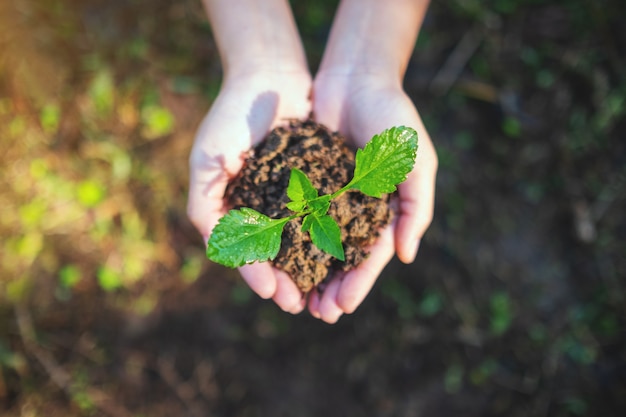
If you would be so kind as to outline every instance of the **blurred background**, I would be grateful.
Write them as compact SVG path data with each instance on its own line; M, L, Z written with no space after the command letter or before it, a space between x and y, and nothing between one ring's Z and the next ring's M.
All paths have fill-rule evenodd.
M293 317L253 295L234 272L207 262L202 241L186 218L187 159L196 127L219 90L222 68L199 0L11 0L0 4L0 416L146 416L626 416L626 53L625 2L621 0L433 0L404 83L420 111L438 149L440 162L435 219L412 266L393 261L358 311L330 327L304 313ZM312 70L317 69L337 1L292 1Z

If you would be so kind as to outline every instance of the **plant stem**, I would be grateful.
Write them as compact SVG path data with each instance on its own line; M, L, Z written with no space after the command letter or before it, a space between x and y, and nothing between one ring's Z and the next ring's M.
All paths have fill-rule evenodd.
M331 201L350 189L352 184L352 181L351 181L343 187L331 195L330 199Z

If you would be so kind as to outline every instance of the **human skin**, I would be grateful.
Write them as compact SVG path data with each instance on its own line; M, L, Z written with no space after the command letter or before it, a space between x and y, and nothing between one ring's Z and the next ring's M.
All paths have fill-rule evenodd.
M419 146L415 168L399 188L398 216L392 225L382 231L367 260L354 270L334 277L323 293L312 291L308 298L309 312L327 323L335 323L342 314L352 312L360 305L395 252L401 261L409 263L414 260L420 240L432 218L437 160L433 146L416 109L402 88L402 82L428 2L420 0L343 0L339 7L319 72L312 84L299 36L287 2L280 0L237 0L233 1L205 0L205 6L214 31L224 70L224 81L218 97L200 126L190 158L190 193L188 207L189 216L206 241L218 219L227 211L222 197L228 180L238 173L243 163L242 155L264 137L267 132L288 118L306 118L313 109L317 121L343 133L353 145L361 147L374 135L391 126L406 125L418 130ZM272 298L285 312L298 313L304 309L307 300L285 273L264 262L240 267L240 273L251 288L263 298ZM313 103L309 100L312 88Z
M309 309L312 315L330 323L336 322L342 314L353 312L367 295L385 266L395 253L402 262L411 263L415 258L421 238L432 221L437 164L437 156L431 140L413 103L403 90L402 83L428 4L426 0L343 0L338 9L327 46L313 88L313 108L317 121L341 133L357 147L363 147L372 136L391 126L406 125L417 129L419 147L414 168L405 182L399 185L397 216L392 225L385 229L373 247L367 260L354 270L334 278L322 293L312 292L309 298Z
M267 132L290 118L307 118L311 111L310 92L312 82L299 36L288 3L282 0L228 0L205 0L204 4L213 29L225 76L219 94L198 130L190 157L190 185L187 214L206 241L216 223L227 211L223 198L226 185L242 168L244 153L263 139ZM241 275L253 291L263 298L271 298L285 311L298 314L306 306L306 299L286 273L271 267L269 263L257 263L239 268Z

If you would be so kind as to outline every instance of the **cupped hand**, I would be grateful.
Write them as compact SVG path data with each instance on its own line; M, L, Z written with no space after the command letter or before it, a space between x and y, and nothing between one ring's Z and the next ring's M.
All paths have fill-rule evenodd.
M395 218L391 225L381 231L381 235L370 249L370 256L355 269L347 273L334 277L322 293L312 292L309 298L309 309L312 315L330 323L336 322L343 313L351 313L358 307L367 295L385 266L396 252L402 262L411 263L415 258L421 238L430 224L433 216L436 170L438 165L436 153L430 138L413 103L403 90L399 80L374 74L338 74L320 73L315 80L313 90L313 109L317 121L328 126L332 130L339 130L355 147L362 147L375 135L390 127L402 125L414 128L418 134L418 148L415 166L405 182L398 186L398 204Z
M306 119L311 111L310 95L311 79L307 72L264 71L226 79L217 98L199 127L190 156L190 185L188 203L188 215L206 242L213 228L228 209L223 198L228 181L239 173L242 167L245 153L264 138L268 131L291 118ZM301 312L306 304L306 299L287 274L272 267L268 262L242 266L239 270L242 276L254 292L264 298L272 298L283 310L293 313Z

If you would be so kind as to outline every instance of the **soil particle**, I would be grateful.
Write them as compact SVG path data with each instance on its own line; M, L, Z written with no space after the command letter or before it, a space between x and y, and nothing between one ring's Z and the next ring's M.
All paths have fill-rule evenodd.
M281 218L293 214L285 206L289 200L286 194L291 168L298 168L307 175L320 195L329 194L347 184L352 177L354 169L354 151L347 146L342 136L313 121L300 121L292 120L288 126L276 128L259 144L245 161L244 166L238 176L231 181L226 191L225 197L232 208L250 207L272 218ZM379 235L379 230L391 221L391 213L388 203L388 195L381 199L367 196L357 191L349 191L333 201L328 212L339 224L346 258L343 262L320 250L312 243L308 234L301 232L302 219L296 219L289 222L283 232L281 250L272 263L276 267L287 272L303 292L308 292L337 271L347 271L359 265L367 255L367 249Z

